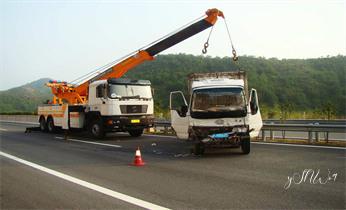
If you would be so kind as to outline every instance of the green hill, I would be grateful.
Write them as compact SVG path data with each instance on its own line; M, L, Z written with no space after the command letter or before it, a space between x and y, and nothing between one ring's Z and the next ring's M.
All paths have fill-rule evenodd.
M31 112L35 112L38 104L41 104L48 99L52 99L52 95L49 88L43 85L50 80L48 78L44 78L24 85L19 87L14 88L4 91L0 91L0 113L11 113L18 112L16 113Z
M275 58L267 59L248 56L240 57L238 63L234 64L229 57L207 57L182 54L176 55L160 55L154 61L145 63L128 72L125 76L136 79L149 79L152 83L155 90L155 101L157 108L168 109L169 91L182 90L186 93L187 89L186 75L192 72L202 72L231 71L239 69L247 71L249 82L249 86L257 89L261 105L267 117L280 117L278 112L310 112L314 113L318 116L329 110L333 115L346 116L346 56L340 56L312 59L284 59L280 60Z
M323 117L328 113L335 116L346 117L346 56L340 56L311 59L283 59L281 60L273 58L268 59L248 56L240 57L238 63L235 64L229 57L207 57L182 54L176 55L158 55L154 61L147 62L128 72L125 77L136 79L147 79L151 81L154 90L155 106L156 112L168 113L169 92L176 90L183 90L186 94L187 88L186 76L191 72L200 72L231 71L241 69L247 72L249 80L249 86L257 89L259 96L262 114L265 118L294 117L294 113L300 113L295 117L303 117L302 114L311 114L305 117ZM35 112L36 106L46 100L51 98L50 90L43 85L49 79L40 79L40 80L27 84L23 86L5 91L0 91L0 113L17 112ZM281 116L284 114L289 116Z

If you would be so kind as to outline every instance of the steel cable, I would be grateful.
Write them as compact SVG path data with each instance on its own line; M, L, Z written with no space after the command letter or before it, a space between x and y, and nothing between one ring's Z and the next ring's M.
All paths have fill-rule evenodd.
M202 15L204 16L199 17L192 21L179 28L164 36L142 47L137 50L109 63L94 70L86 74L71 81L70 84L77 85L78 85L86 80L88 80L95 76L97 75L95 74L100 74L114 66L120 62L132 56L141 50L146 49L151 46L176 33L186 27L189 26L205 17L207 15Z

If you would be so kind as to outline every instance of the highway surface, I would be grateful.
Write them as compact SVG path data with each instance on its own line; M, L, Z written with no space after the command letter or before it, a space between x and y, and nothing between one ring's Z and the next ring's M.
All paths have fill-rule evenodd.
M158 209L243 209L346 209L346 180L345 176L346 160L345 148L331 148L307 146L290 146L278 144L252 143L251 155L242 155L239 149L209 149L204 156L195 156L190 152L191 144L172 137L152 136L145 136L138 138L131 137L126 134L114 134L101 141L91 141L85 134L73 134L65 140L63 134L51 134L38 132L24 133L26 125L0 122L1 139L0 164L0 197L1 209L139 209L143 208ZM142 167L131 166L137 145L141 148L142 157L147 164ZM304 169L311 169L305 180L301 179Z

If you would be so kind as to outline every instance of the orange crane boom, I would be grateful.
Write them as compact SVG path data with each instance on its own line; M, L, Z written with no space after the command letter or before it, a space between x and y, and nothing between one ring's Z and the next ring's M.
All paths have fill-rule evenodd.
M214 8L206 11L206 17L191 24L182 29L175 33L164 38L144 49L139 51L135 54L125 59L103 72L77 86L70 85L65 82L51 82L47 83L47 86L50 87L54 96L53 100L53 104L66 102L70 104L83 104L87 103L88 93L88 88L90 83L94 81L99 80L111 78L119 78L125 74L126 72L144 62L147 61L153 60L155 55L188 38L212 26L216 23L218 17L224 18L223 13L219 10Z

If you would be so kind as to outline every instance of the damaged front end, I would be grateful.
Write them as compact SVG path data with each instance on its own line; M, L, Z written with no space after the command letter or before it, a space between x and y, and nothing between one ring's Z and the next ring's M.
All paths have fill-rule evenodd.
M247 139L249 135L249 131L248 127L243 126L227 127L201 127L193 126L189 128L189 136L191 140L202 143L205 145L215 146L238 147L240 146L243 139Z

